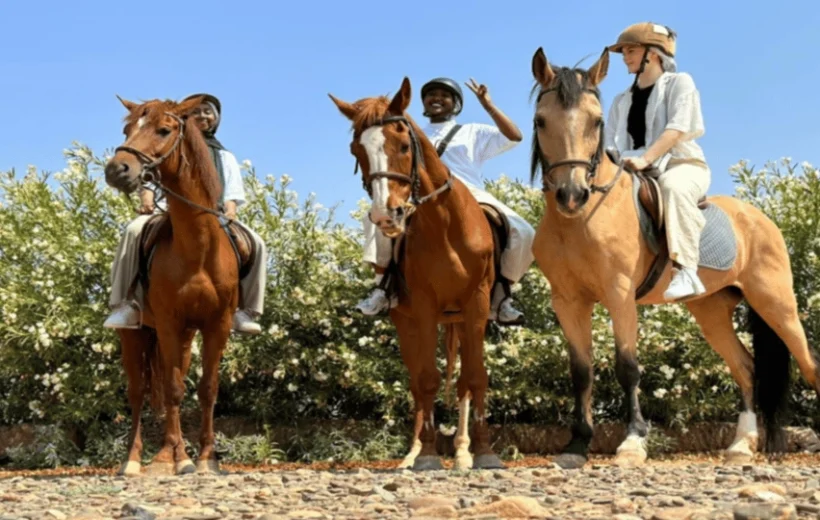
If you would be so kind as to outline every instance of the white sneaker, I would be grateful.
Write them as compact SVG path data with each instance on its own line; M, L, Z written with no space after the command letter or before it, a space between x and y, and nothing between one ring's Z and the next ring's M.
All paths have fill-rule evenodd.
M504 325L520 324L523 323L524 314L513 306L512 302L512 298L505 298L497 308L492 308L488 319L491 321L495 321L499 324Z
M696 270L690 268L682 267L676 271L670 284L664 294L665 300L677 300L688 297L704 294L707 291L699 278Z
M396 307L398 303L397 298L392 298L389 302L386 294L384 290L380 288L376 288L367 298L359 302L355 308L362 312L364 314L370 316L375 315L384 310L391 308Z
M105 321L103 325L105 328L118 329L137 329L141 327L140 318L140 314L139 310L133 302L129 301L125 301L115 307L113 311Z
M244 310L238 309L233 316L233 330L240 332L251 334L259 334L261 331L261 326L253 320L251 316Z

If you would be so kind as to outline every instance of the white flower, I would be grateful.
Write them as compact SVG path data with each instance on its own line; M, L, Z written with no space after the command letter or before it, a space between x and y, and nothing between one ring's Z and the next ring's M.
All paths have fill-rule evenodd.
M289 383L287 386L287 389L291 392L295 392L298 388L298 386L297 385L293 383Z
M663 388L659 388L654 391L653 394L656 398L663 398L668 392L667 390Z

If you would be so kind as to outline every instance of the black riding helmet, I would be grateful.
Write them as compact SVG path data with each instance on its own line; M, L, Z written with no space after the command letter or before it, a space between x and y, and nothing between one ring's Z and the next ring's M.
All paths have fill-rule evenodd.
M454 106L453 115L458 115L461 111L463 107L463 95L459 84L450 78L441 77L430 80L421 87L421 97L422 101L429 90L433 88L442 88L450 92L454 98Z
M213 105L216 111L216 119L212 133L215 134L218 128L221 121L221 103L217 97L211 94L203 93L196 93L198 94L193 94L186 97L182 102L201 96L205 99L202 100Z

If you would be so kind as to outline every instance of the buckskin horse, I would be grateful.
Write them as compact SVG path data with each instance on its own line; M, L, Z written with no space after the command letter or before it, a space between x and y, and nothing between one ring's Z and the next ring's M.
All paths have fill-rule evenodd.
M615 373L628 401L627 437L617 449L616 462L622 465L639 465L645 461L647 426L641 414L638 391L640 377L636 348L638 325L636 304L665 304L662 293L672 277L663 227L662 198L651 172L625 172L617 154L604 150L604 119L598 86L607 74L609 60L607 51L587 70L563 67L553 68L540 47L531 60L537 98L534 118L531 181L540 171L544 187L546 207L533 244L535 261L552 286L552 304L570 349L570 370L575 396L574 422L571 439L555 462L564 467L580 467L586 462L592 433L591 395L593 378L591 320L594 305L599 301L610 313L616 345ZM712 348L724 359L743 396L735 438L724 454L725 464L750 461L759 443L755 405L759 406L766 432L765 451L780 451L783 441L780 423L789 387L789 351L794 356L805 380L820 394L820 361L810 349L798 313L787 247L779 229L760 210L731 196L713 196L700 202L708 223L702 237L699 273L708 293L684 302ZM733 326L733 311L744 298L748 302L754 356L739 341Z
M195 124L187 124L187 113L203 101L201 97L180 103L155 100L140 104L118 98L129 112L125 119L125 140L105 166L105 178L109 185L127 194L134 192L141 183L153 183L169 195L167 213L156 216L146 224L140 245L142 255L152 255L149 269L141 268L141 278L149 283L144 297L143 326L139 329L118 329L122 347L122 360L128 379L128 396L132 417L128 456L120 470L121 475L139 475L142 449L140 419L144 396L150 392L153 408L165 414L164 439L160 450L146 469L156 474L204 472L219 472L219 467L214 447L213 412L218 389L218 367L232 327L232 316L238 304L238 276L241 260L233 247L217 208L222 188L203 136ZM197 389L202 415L199 458L195 467L187 454L180 424L180 407L185 391L184 382L191 360L191 344L197 329L202 333L202 375Z
M384 96L367 98L349 104L329 95L342 114L352 122L353 136L350 149L361 168L364 186L373 200L371 216L385 235L404 243L395 249L403 252L395 255L403 281L398 290L399 304L389 312L398 333L401 355L410 377L410 388L415 404L415 426L412 447L400 466L417 470L442 469L436 450L436 431L433 409L441 378L436 362L438 323L446 324L447 380L448 387L456 352L460 352L461 372L457 382L459 419L455 442L455 469L505 467L491 449L485 410L488 376L484 363L484 336L490 308L490 292L495 278L494 229L489 222L490 210L482 208L461 181L452 176L423 132L405 112L411 101L411 84L405 77L400 89L391 100ZM471 399L476 407L471 435L467 433ZM472 438L474 458L469 452Z

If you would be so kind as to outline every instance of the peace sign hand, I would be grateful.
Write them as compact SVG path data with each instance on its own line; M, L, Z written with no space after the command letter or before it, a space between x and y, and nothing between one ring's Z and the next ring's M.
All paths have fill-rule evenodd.
M491 104L491 99L486 85L477 83L473 78L470 78L470 82L465 82L465 84L476 96L481 105L486 108Z

